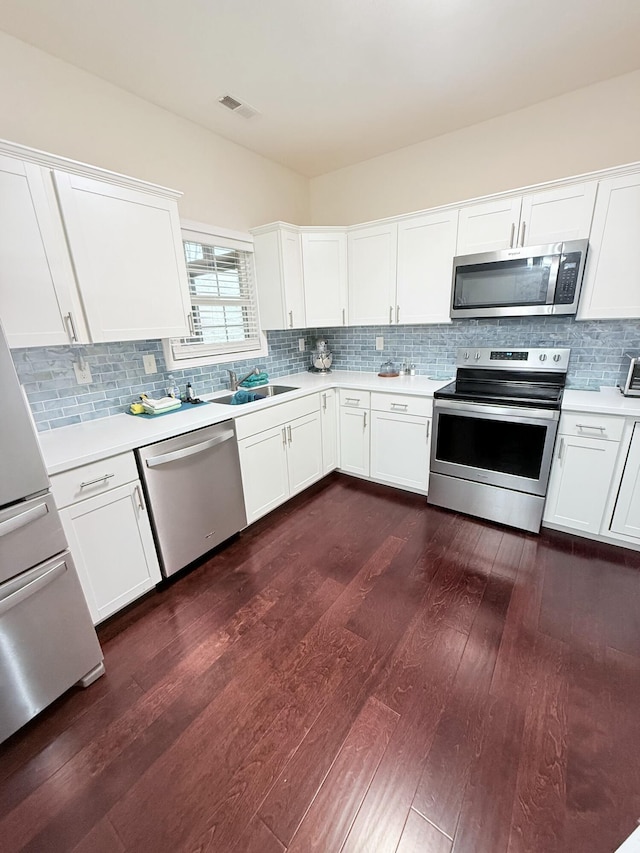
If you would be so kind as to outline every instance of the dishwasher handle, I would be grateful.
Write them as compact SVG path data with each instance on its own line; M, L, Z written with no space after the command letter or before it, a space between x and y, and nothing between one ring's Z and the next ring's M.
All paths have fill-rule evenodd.
M214 438L168 453L146 459L146 463L147 467L151 468L194 455L205 451L229 440L233 438L235 434L231 428L223 432Z

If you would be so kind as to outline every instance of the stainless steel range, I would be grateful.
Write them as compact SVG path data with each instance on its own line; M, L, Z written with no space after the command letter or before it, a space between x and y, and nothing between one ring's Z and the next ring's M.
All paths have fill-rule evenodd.
M484 348L458 350L456 380L434 393L434 417L428 502L440 506L533 532L539 532L541 522L569 357L570 349L522 348L503 350Z

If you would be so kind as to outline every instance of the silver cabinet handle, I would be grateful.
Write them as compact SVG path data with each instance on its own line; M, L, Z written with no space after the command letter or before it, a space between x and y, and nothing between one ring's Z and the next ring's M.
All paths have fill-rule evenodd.
M287 426L288 438L288 443L291 444L292 442L292 429L291 425L289 425Z
M426 438L427 442L428 442L430 434L430 422L431 421L427 420L426 427Z
M389 313L389 324L392 324L393 322L393 306L390 306Z
M293 311L289 311L289 327L292 328L293 328Z
M69 330L68 332L71 342L78 342L78 338L73 317L71 312L68 312L65 316L68 324Z
M6 535L26 526L31 523L46 515L49 511L48 507L46 503L42 503L0 523L0 536Z
M519 246L522 247L524 246L525 234L526 229L526 225L525 221L522 221L520 228Z
M227 430L218 436L209 440L193 445L162 455L146 459L146 463L147 467L151 468L203 452L233 438L234 434L234 430Z
M399 322L399 316L400 306L398 305L396 305L396 324L400 323Z
M322 396L322 407L325 412L327 408L327 397L326 393L323 393Z
M514 243L515 233L515 229L516 227L514 222L512 222L511 226L511 230L509 243L509 247L513 249Z
M137 499L138 507L143 513L146 509L142 494L141 487L138 483L135 488L135 492Z
M342 310L342 325L345 326L346 324L346 310L344 307Z
M286 430L285 427L282 427L282 438L283 448L287 449L286 448L287 442L286 434Z
M359 406L360 402L360 398L354 398L349 397L345 398L345 405L348 405Z
M561 437L559 446L558 455L558 460L561 461L562 459L564 447L564 438Z
M80 489L93 485L100 483L105 482L110 479L112 479L115 475L112 473L107 473L107 474L89 481L85 481L80 483Z
M196 336L195 325L193 316L193 312L188 312L187 316L188 322L188 326L191 338Z
M363 430L366 429L367 425L367 414L365 411L363 414Z
M602 432L606 432L606 427L602 426L585 424L576 424L576 427L581 430L586 429L596 430Z
M394 409L401 409L406 411L408 407L408 404L400 404L395 402L391 402L390 404L393 410Z

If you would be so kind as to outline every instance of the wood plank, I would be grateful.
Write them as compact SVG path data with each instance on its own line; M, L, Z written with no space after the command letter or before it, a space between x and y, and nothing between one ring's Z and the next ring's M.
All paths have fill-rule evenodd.
M339 850L350 828L398 720L397 714L374 698L369 698L354 723L330 770L287 849L291 853L307 853L313 851Z
M399 844L396 849L396 853L451 853L452 840L441 832L413 809L410 809Z

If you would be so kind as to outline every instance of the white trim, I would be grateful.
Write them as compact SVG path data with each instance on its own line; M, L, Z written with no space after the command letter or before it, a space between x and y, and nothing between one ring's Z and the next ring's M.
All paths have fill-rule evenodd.
M132 177L56 155L0 139L0 153L27 162L35 163L49 169L59 169L65 172L83 176L157 195L178 199L184 194L180 191L176 190Z
M254 243L252 234L248 232L242 232L215 226L195 221L181 219L181 228L183 232L189 235L189 239L195 238L196 241L204 242L208 242L212 237L221 241L220 245L252 252Z
M266 336L261 330L260 334L261 344L260 349L248 350L235 353L230 352L218 355L204 356L174 360L171 344L171 339L163 339L162 343L166 366L168 370L187 369L197 367L205 367L209 365L227 364L269 356L268 344Z

